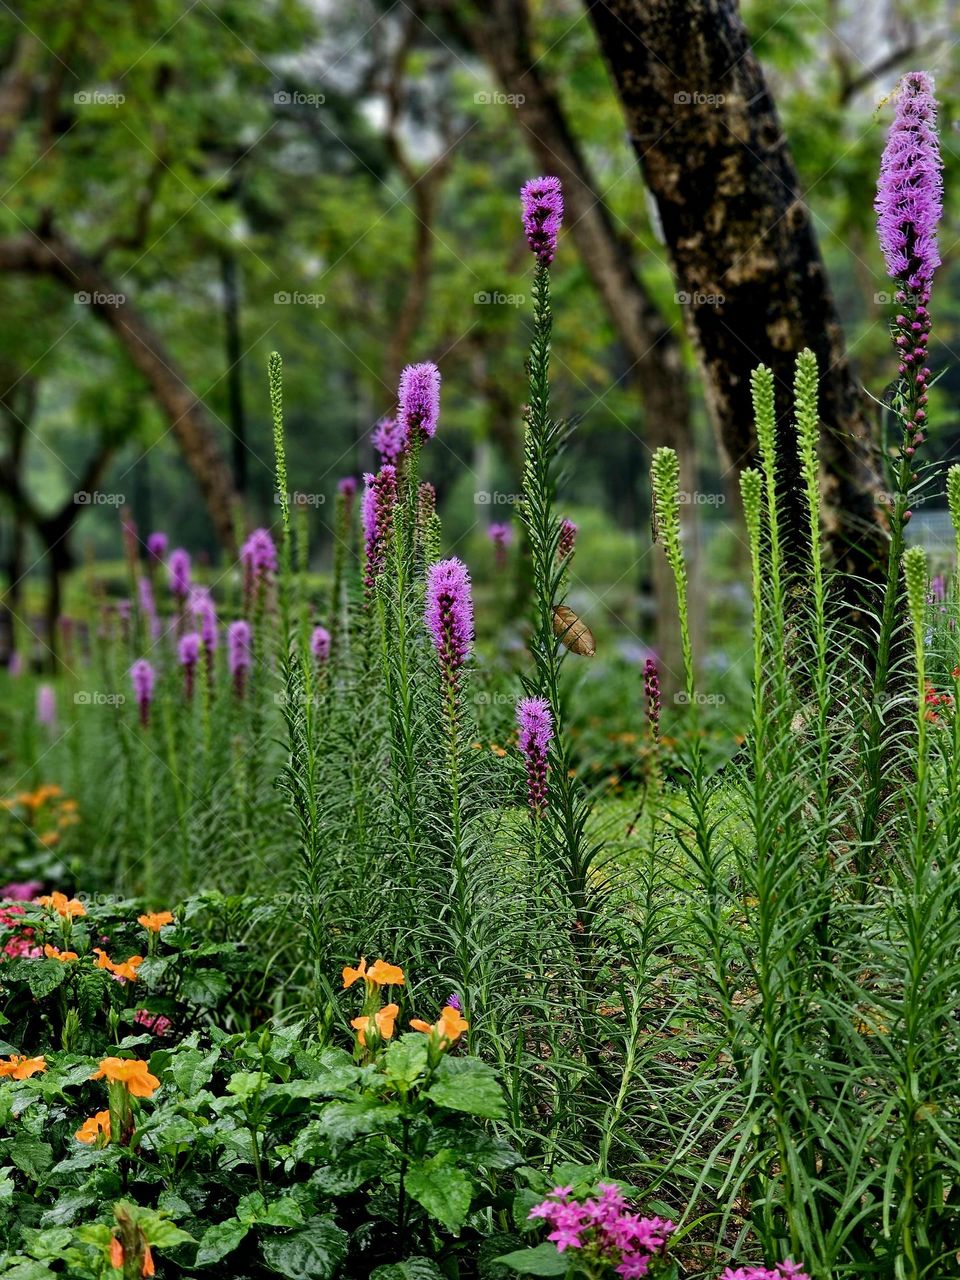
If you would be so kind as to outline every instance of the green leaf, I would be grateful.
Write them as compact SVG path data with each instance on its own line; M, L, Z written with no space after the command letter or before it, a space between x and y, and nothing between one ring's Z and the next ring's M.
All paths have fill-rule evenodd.
M486 1064L474 1058L455 1059L447 1057L441 1060L427 1095L433 1101L449 1109L491 1119L504 1118L506 1111L502 1089L492 1069Z
M180 1090L188 1097L193 1095L210 1081L216 1063L221 1055L216 1047L205 1054L194 1048L178 1054L172 1064L173 1079Z
M265 1224L280 1227L301 1226L304 1221L303 1213L296 1201L289 1197L281 1197L268 1205L262 1193L254 1192L241 1198L237 1205L236 1214L237 1218L244 1222Z
M534 1248L516 1251L496 1258L498 1263L509 1267L524 1275L538 1277L550 1277L565 1276L568 1269L568 1263L552 1243L545 1242Z
M229 993L231 983L225 975L214 969L201 969L195 971L185 978L182 985L182 992L185 998L195 1004L203 1006L213 1006Z
M5 981L25 981L35 999L41 999L51 993L66 980L70 966L53 959L40 960L16 960L6 966L5 973Z
M456 1166L453 1151L443 1150L430 1159L410 1165L404 1179L404 1186L408 1194L420 1204L432 1216L453 1232L459 1231L469 1211L473 1193L471 1181L465 1173Z
M51 1145L35 1137L21 1136L12 1141L7 1154L12 1163L36 1182L49 1170L53 1162L53 1149Z
M210 1265L220 1261L235 1249L248 1233L250 1224L231 1218L210 1227L202 1236L194 1265L201 1266Z
M356 1102L333 1102L323 1108L318 1123L319 1130L331 1141L343 1143L361 1135L383 1130L390 1127L399 1118L400 1110L397 1105L385 1103L375 1099L364 1099Z
M347 1252L348 1235L329 1218L318 1218L310 1221L304 1229L286 1235L267 1238L262 1241L261 1250L267 1266L289 1280L330 1280Z
M400 1087L409 1088L426 1074L428 1059L428 1046L426 1037L418 1033L409 1033L389 1045L384 1058L385 1071L389 1079Z
M10 1269L2 1271L3 1280L52 1280L55 1274L44 1263L33 1261L25 1261L14 1264Z
M396 1263L378 1267L370 1274L370 1280L443 1280L443 1274L434 1262L428 1259L415 1257Z

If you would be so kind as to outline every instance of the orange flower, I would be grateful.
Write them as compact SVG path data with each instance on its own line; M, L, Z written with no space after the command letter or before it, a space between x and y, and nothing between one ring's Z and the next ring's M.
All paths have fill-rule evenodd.
M357 981L365 977L366 971L366 962L365 957L361 957L359 962L357 968L344 967L342 971L343 979L343 989L347 989Z
M463 1018L459 1010L450 1004L443 1008L438 1023L431 1025L420 1019L411 1019L410 1026L415 1030L430 1035L436 1035L438 1039L452 1045L469 1026L468 1022Z
M112 1236L110 1244L110 1262L111 1266L117 1269L122 1269L124 1264L124 1251L122 1243L116 1236Z
M366 974L366 981L381 985L402 985L405 981L402 969L379 958L369 969Z
M4 1061L0 1061L0 1076L7 1077L22 1081L35 1074L45 1072L47 1068L44 1056L40 1056L32 1058L18 1055L11 1055Z
M392 1038L399 1009L396 1004L388 1004L376 1012L374 1019L377 1033L380 1038L386 1040ZM369 1016L362 1016L352 1020L351 1024L357 1031L359 1041L362 1046L366 1047L366 1033L370 1020Z
M149 1243L144 1246L144 1252L141 1270L141 1277L146 1278L155 1275L155 1266L153 1260L152 1253Z
M108 1109L97 1113L85 1121L75 1135L76 1140L86 1144L91 1144L95 1142L102 1136L109 1141L110 1134L110 1113Z
M86 910L82 902L75 898L68 900L65 894L56 891L51 895L44 895L38 899L40 905L50 907L57 912L60 916L65 918L82 917L86 915Z
M158 932L164 926L173 922L174 918L173 914L169 911L155 913L149 913L138 916L138 923L150 932Z
M79 958L77 953L68 950L62 951L56 947L49 944L44 945L44 954L46 958L55 959L63 963L75 961Z
M126 961L118 963L113 962L101 948L93 948L94 952L98 957L95 967L107 970L116 976L131 981L136 980L138 967L143 963L143 957L138 955L131 955Z
M98 1070L89 1078L93 1080L105 1078L110 1083L122 1083L131 1095L137 1097L151 1097L160 1085L159 1079L150 1073L146 1062L136 1059L122 1059L115 1057L107 1057L101 1061Z

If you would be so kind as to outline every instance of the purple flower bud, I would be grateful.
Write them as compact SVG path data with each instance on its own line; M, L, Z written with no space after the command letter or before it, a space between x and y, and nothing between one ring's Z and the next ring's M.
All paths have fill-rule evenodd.
M557 558L562 561L572 556L578 531L578 527L572 520L565 518L561 521L557 549Z
M148 535L147 542L147 549L149 558L154 562L158 562L162 561L167 552L168 544L168 538L167 534L161 531L155 531Z
M548 701L542 697L527 697L519 700L516 709L516 721L519 729L518 746L526 762L528 792L528 800L531 810L538 816L544 813L547 803L548 748L553 736L553 719Z
M313 630L310 643L313 656L319 664L326 663L329 658L331 642L331 637L329 631L321 625L317 625Z
M56 702L55 691L50 684L45 683L38 686L36 702L36 715L37 723L46 728L50 729L54 727L56 719Z
M938 226L942 213L942 166L937 129L937 107L930 78L923 72L910 72L902 78L897 96L896 113L883 154L875 204L878 235L889 275L924 293L929 287L935 270L940 264L938 245Z
M200 628L200 638L207 655L208 670L212 669L212 659L218 644L218 628L215 604L208 588L198 585L190 590L189 608Z
M432 637L444 673L449 685L454 689L456 682L456 673L466 660L473 637L473 606L469 573L465 564L456 557L430 565L427 576L425 624Z
M148 577L142 575L138 580L138 600L140 612L145 620L152 640L156 640L160 634L161 626L156 607L152 583Z
M277 571L278 559L275 544L268 530L264 528L258 528L253 530L242 546L240 553L240 560L243 568L245 596L249 604L257 596Z
M396 463L405 452L407 443L406 433L394 417L383 417L376 425L372 434L371 439L373 446L380 456L381 463Z
M229 667L237 697L243 699L246 683L246 675L252 663L252 629L247 621L240 619L229 624L227 634Z
M351 499L355 496L358 488L358 483L355 477L351 476L344 476L338 482L337 487L337 491L346 498Z
M563 198L560 180L555 177L543 177L527 181L521 191L523 226L530 249L542 264L549 265L555 256L558 232L563 218Z
M646 701L646 714L654 739L659 740L661 707L662 707L659 676L656 661L649 657L645 660L644 669L644 690Z
M136 661L130 669L129 673L134 693L138 706L141 724L145 727L148 723L150 707L154 694L155 676L154 669L148 660L140 658Z
M171 593L181 601L186 599L190 589L191 575L191 563L189 554L184 548L177 548L170 554L167 566Z
M192 698L196 665L199 659L201 648L201 636L194 631L183 635L180 639L178 645L178 659L184 670L184 692L188 701Z
M513 531L509 523L495 522L488 526L487 535L493 545L495 562L498 568L503 569L507 562L507 548L513 543Z
M447 1007L451 1007L462 1013L463 1006L460 997L455 993L451 993L447 998L445 1003Z
M398 396L398 424L402 433L405 447L416 438L424 441L435 436L439 415L441 374L433 362L406 366L401 374Z
M375 476L369 473L364 476L365 486L362 505L362 515L365 544L365 566L364 581L368 594L372 592L376 579L384 570L393 527L393 515L397 497L397 473L393 464L385 464Z

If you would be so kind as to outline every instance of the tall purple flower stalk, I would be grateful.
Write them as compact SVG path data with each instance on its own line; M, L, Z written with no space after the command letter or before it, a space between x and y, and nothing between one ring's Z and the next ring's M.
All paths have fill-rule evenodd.
M45 683L38 686L36 702L36 722L47 729L52 729L56 721L56 701L55 692L52 685Z
M548 786L547 782L549 745L553 737L553 719L548 700L542 697L525 697L518 701L516 709L516 721L519 729L518 746L526 765L529 807L536 816L542 816L547 806Z
M384 570L393 528L393 520L397 497L397 472L393 464L385 464L375 476L369 473L364 475L365 487L363 496L362 511L365 546L365 563L364 580L368 595L372 592L376 579Z
M176 548L170 554L167 565L171 592L181 604L189 593L191 582L191 564L189 552L182 548Z
M562 189L559 178L546 176L528 181L521 190L523 225L529 246L541 264L549 266L556 253L557 238L564 211Z
M357 479L353 476L345 476L340 479L337 484L337 491L342 497L347 508L349 509L356 495L358 488L358 484Z
M330 632L321 625L317 625L313 630L310 643L311 651L317 663L323 666L328 660L330 655L331 639Z
M560 524L557 548L557 558L561 561L569 559L572 555L575 548L576 537L578 532L578 526L570 519L564 518Z
M138 580L138 600L140 612L146 623L151 640L156 640L160 634L161 626L157 613L152 583L148 577L142 575Z
M374 448L380 456L381 463L387 463L396 464L405 452L407 441L406 434L402 426L396 418L387 416L379 420L372 433L371 440Z
M149 724L150 709L154 694L155 678L154 669L148 660L142 658L134 662L129 672L136 702L138 706L140 722L145 728Z
M162 562L166 554L168 546L168 538L166 533L162 531L154 531L148 535L146 544L149 560L154 563L158 563Z
M188 632L181 637L178 644L178 658L183 670L185 696L188 701L192 699L194 687L195 672L202 646L201 637L197 632Z
M438 655L445 682L451 695L455 698L458 688L458 674L469 653L474 633L474 619L470 577L466 565L456 557L430 565L427 576L425 622Z
M228 658L230 672L236 696L240 699L244 697L248 672L252 663L252 628L246 620L241 619L230 623L227 632Z
M208 673L212 673L214 656L218 643L218 624L215 603L208 587L198 586L191 589L189 606L195 622L199 624L200 638L206 657Z
M435 364L428 362L406 366L402 372L399 385L397 422L406 448L416 441L423 442L435 435L439 418L441 374Z
M248 605L257 597L269 583L277 572L278 562L277 550L272 537L266 528L257 528L252 531L241 548L240 557L244 578L244 592Z
M488 525L487 534L493 546L495 563L498 569L505 569L507 562L507 551L513 540L513 531L510 525L504 522L494 522Z
M654 741L659 740L661 711L662 705L659 675L656 661L648 656L644 664L644 691L646 702L646 714Z

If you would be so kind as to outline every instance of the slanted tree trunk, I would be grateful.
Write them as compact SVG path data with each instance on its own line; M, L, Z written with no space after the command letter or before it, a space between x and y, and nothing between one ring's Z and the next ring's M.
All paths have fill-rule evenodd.
M684 313L703 368L709 405L732 466L740 468L754 461L756 449L750 398L750 371L762 361L774 372L778 399L785 542L793 567L803 572L807 544L791 413L793 366L797 352L807 346L816 354L821 372L822 459L827 543L839 566L876 583L882 578L886 547L875 446L864 398L850 370L810 216L801 195L797 173L772 100L734 0L584 0L624 108L632 141L657 206L679 289L691 297Z
M220 543L228 552L235 546L234 508L235 492L228 467L220 452L214 426L206 409L189 388L162 340L139 310L127 299L118 305L116 299L123 292L97 264L66 239L54 235L44 238L34 234L0 240L0 270L43 274L59 280L75 292L88 294L90 308L113 330L131 360L149 384L153 396L165 416L202 493Z
M559 177L563 185L566 225L629 362L629 374L643 408L642 443L651 451L664 444L676 449L681 463L681 488L691 494L697 486L691 398L680 342L637 276L629 247L620 235L587 164L558 97L531 48L529 0L476 0L467 19L458 8L440 0L439 7L455 24L457 33L487 63L505 94L512 95L517 122L541 172ZM662 548L654 545L652 572L656 610L656 644L667 689L681 687L682 665L672 579ZM695 577L698 550L696 506L691 502L683 511L684 537L691 577ZM700 618L700 593L694 589L690 597L697 603L694 620Z

